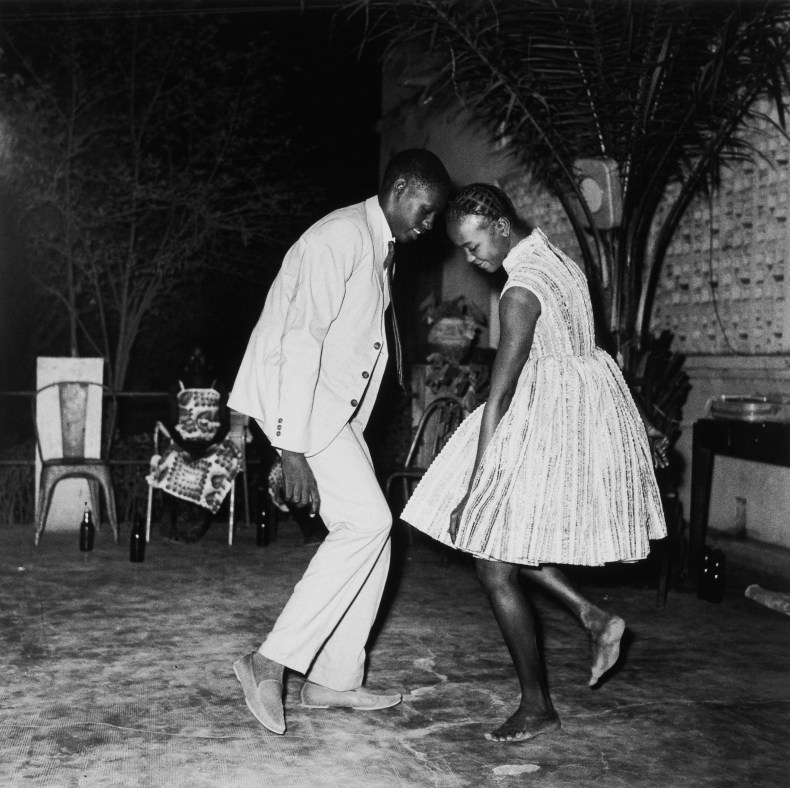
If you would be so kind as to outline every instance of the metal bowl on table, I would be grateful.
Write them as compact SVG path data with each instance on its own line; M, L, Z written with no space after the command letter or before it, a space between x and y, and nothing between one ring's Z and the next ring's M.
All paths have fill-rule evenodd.
M748 421L783 421L789 418L787 406L790 402L790 397L782 395L722 395L714 398L711 404L711 414L713 418Z

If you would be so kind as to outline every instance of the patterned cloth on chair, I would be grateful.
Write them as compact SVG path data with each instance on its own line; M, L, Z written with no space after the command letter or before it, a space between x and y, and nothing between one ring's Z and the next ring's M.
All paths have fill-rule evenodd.
M220 392L213 388L185 388L179 380L180 390L177 395L178 413L178 422L175 426L175 431L182 441L201 441L208 444L214 440L220 427L220 417L221 397Z
M188 448L178 442L161 422L157 422L155 438L156 454L151 458L150 471L147 480L153 486L181 499L198 505L216 513L232 486L241 464L241 452L228 437L214 443L220 424L221 394L214 388L184 388L182 383L178 396L178 422L175 426L176 435ZM166 439L160 451L158 444L159 434Z

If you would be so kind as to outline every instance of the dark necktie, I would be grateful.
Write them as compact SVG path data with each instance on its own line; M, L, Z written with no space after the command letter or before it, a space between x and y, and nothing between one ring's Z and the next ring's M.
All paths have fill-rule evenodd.
M391 240L388 244L388 253L384 264L390 300L390 316L395 355L396 372L399 384L404 391L406 390L403 368L402 354L402 350L393 297L393 286L392 279L394 275L394 263L395 245Z

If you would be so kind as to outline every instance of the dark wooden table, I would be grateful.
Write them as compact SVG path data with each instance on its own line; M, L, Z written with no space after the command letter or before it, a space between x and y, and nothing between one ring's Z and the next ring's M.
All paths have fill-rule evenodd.
M790 422L764 421L756 422L707 418L696 421L693 430L691 500L688 578L693 585L697 583L706 538L714 460L717 454L741 459L790 467Z

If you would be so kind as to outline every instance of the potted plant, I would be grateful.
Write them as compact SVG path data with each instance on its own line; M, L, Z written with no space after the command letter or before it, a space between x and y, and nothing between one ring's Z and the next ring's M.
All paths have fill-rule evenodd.
M487 324L487 319L481 309L461 295L454 298L439 301L434 294L430 294L419 306L421 319L428 325L428 343L432 351L441 354L454 363L460 363L467 357L478 334Z
M444 354L436 352L430 354L427 359L428 365L425 372L425 385L430 392L430 399L449 395L455 397L461 401L467 414L471 413L487 396L490 369L486 364L474 363L461 364L448 359Z

